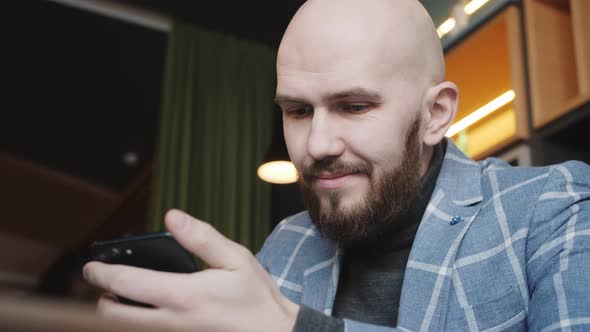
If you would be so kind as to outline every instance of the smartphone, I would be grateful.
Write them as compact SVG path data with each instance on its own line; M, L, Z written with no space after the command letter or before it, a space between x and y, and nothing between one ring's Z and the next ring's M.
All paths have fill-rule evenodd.
M198 271L199 267L194 257L175 240L170 233L166 232L160 233L151 233L127 237L105 241L99 241L92 244L91 251L91 259L111 264L120 264L166 272L183 273L190 273ZM122 303L144 306L151 306L148 304L140 303L117 296Z

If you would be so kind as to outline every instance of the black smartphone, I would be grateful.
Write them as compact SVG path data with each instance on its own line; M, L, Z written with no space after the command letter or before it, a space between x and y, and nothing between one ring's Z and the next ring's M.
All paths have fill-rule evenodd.
M199 267L195 258L174 239L170 233L166 232L160 233L151 233L134 236L130 236L106 241L99 241L92 244L91 251L91 259L111 264L120 264L167 272L182 273L190 273L198 271ZM151 305L136 302L122 297L118 297L121 302L128 304L147 306Z

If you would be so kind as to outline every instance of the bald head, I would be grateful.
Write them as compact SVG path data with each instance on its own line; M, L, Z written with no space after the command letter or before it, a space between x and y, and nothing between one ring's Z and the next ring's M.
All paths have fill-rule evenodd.
M441 141L456 111L458 92L453 83L444 81L444 61L440 43L431 19L417 0L308 0L293 17L280 45L277 62L277 82L276 101L283 113L283 128L289 155L299 172L307 208L313 221L323 235L336 240L367 239L379 233L408 209L431 160L434 146Z
M309 0L298 11L287 28L279 49L278 60L278 71L282 70L280 65L299 66L313 72L325 71L340 61L348 62L352 65L372 64L384 75L396 75L400 78L428 84L437 84L444 81L445 75L443 52L434 26L430 17L418 0Z

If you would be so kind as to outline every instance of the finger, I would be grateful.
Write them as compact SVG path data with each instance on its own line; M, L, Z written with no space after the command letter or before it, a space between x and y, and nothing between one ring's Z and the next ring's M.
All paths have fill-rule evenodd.
M148 324L151 326L156 325L163 325L166 320L168 312L158 309L125 305L120 303L109 296L103 296L99 299L97 311L100 315L109 319L123 320L137 323Z
M199 257L212 268L218 268L231 270L236 269L244 263L252 254L240 245L226 238L209 224L199 220L179 210L169 210L165 217L165 222L168 229L177 241L185 248Z
M157 271L129 266L106 264L99 262L90 262L84 266L83 271L84 276L87 281L107 291L126 298L140 302L151 304L157 307L166 307L174 309L183 308L186 304L186 298L191 295L186 293L185 288L190 285L186 274L180 274Z

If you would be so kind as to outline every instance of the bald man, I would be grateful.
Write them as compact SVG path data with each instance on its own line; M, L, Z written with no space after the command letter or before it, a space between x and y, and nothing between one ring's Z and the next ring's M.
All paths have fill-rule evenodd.
M86 279L110 292L141 302L154 304L154 309L123 305L106 296L99 301L99 310L106 316L188 331L447 331L510 330L517 331L590 330L590 170L586 164L575 162L541 168L514 168L495 158L476 163L461 153L445 136L457 109L458 89L453 83L445 81L444 57L433 24L417 0L310 0L298 11L286 31L278 53L276 102L282 108L285 137L291 159L298 169L307 211L282 220L256 257L241 246L225 238L206 223L173 209L165 217L166 226L182 245L209 264L210 269L187 276L91 262L84 268Z

